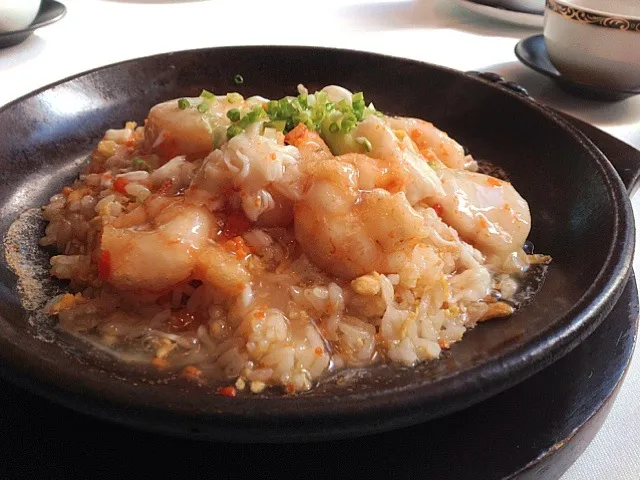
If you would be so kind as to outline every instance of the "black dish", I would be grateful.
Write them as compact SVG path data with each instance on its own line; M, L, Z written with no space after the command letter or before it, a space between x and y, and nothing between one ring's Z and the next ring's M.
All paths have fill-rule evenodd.
M0 48L5 48L19 44L26 40L36 29L43 27L56 22L66 15L66 7L60 2L53 0L43 0L39 11L36 17L30 26L24 29L5 33L0 33Z
M492 480L555 480L578 458L597 433L613 405L629 364L638 327L638 299L633 276L611 313L592 335L562 359L511 389L463 411L416 426L357 439L282 445L212 443L164 437L103 422L58 406L0 380L0 428L12 434L12 440L3 447L3 460L0 464L0 479L68 478L70 465L81 464L86 471L109 472L109 478L134 478L140 475L164 478L172 475L187 478L210 477L213 465L216 478L265 478L300 479L357 479L361 478L407 480L421 479ZM135 462L114 462L114 458L135 458ZM172 459L178 454L180 458L172 463L158 459Z
M4 447L0 478L65 478L70 465L81 463L90 471L110 471L112 477L135 477L138 473L157 474L162 478L179 469L182 477L200 477L211 473L211 464L216 465L216 475L225 478L264 476L265 471L278 478L363 478L487 480L498 479L522 480L557 479L581 454L599 430L614 402L630 360L638 327L638 298L633 274L616 305L607 318L585 341L557 362L516 386L479 404L449 416L404 429L352 440L277 445L215 444L162 437L100 421L60 407L0 380L0 429L13 432L12 440ZM621 176L631 165L640 163L640 152L595 128L570 118L611 160ZM181 461L172 468L157 458L172 458L179 451ZM113 462L113 458L130 456L133 451L138 462Z
M543 2L528 0L468 0L474 3L500 9L521 13L533 14L542 16L544 13L544 5L538 5Z
M628 90L617 90L584 84L572 81L562 76L552 63L548 55L543 34L539 34L527 38L520 41L515 48L515 54L520 61L530 68L556 81L561 88L569 93L589 99L604 101L619 101L640 94L640 89Z
M64 405L105 418L155 430L201 438L252 441L308 440L367 434L413 424L467 407L522 381L570 351L596 328L615 304L630 273L634 239L633 217L625 186L612 166L594 145L556 114L519 94L470 75L420 62L360 52L306 47L234 47L164 54L109 66L68 79L25 96L0 110L0 233L4 237L11 222L25 209L39 206L75 176L81 161L107 129L133 119L141 122L151 105L171 97L198 95L203 88L222 92L238 89L232 78L240 72L246 80L239 92L276 97L292 92L300 81L312 89L331 82L364 92L382 111L428 118L467 146L479 158L488 158L508 171L515 186L529 202L535 220L531 236L537 250L555 257L544 287L531 304L508 319L487 322L469 333L439 361L426 363L414 369L386 366L373 367L339 385L335 379L304 395L284 396L275 392L230 399L212 394L211 390L174 383L152 385L153 373L136 371L99 355L43 322L26 322L30 314L21 307L16 290L16 278L3 259L0 265L0 371L9 378ZM21 249L36 243L43 225L34 222ZM69 108L69 98L78 100L74 109Z

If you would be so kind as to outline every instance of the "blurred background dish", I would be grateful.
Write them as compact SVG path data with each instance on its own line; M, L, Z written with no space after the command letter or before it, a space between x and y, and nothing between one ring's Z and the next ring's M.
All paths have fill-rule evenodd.
M500 21L527 27L542 28L543 24L543 9L536 10L537 14L527 8L513 9L510 6L520 2L513 0L506 0L502 1L494 0L454 0L454 3L478 14L495 19ZM528 4L538 3L536 0L526 0L523 4Z
M544 35L546 47L551 61L564 77L578 82L616 90L640 90L640 12L640 3L636 0L611 0L604 2L565 0L547 0L544 18Z
M0 32L10 32L26 28L33 22L40 8L41 0L2 0L0 3Z
M630 89L615 89L602 87L575 82L563 76L556 68L551 61L548 54L545 40L542 34L537 34L522 40L515 46L515 53L517 57L523 64L536 71L554 80L564 90L572 94L585 98L602 101L619 101L640 94L640 88Z
M544 14L545 0L470 0L471 2L514 12L531 13L540 15Z
M4 32L0 33L0 48L4 48L16 45L27 39L36 29L56 22L62 18L66 13L66 7L60 2L53 0L42 0L39 10L34 20L25 28L8 32Z

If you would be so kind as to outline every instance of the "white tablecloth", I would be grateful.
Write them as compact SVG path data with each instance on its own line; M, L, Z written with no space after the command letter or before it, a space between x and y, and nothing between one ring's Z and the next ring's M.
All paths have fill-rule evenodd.
M246 2L214 0L189 2L165 0L63 0L68 9L68 16L58 23L39 30L23 44L0 51L0 106L41 86L88 69L127 59L169 51L212 46L251 44L311 45L340 47L372 51L422 60L463 70L488 70L497 72L525 86L536 99L582 119L640 149L640 96L612 104L581 100L560 91L551 81L519 64L512 51L517 41L537 31L501 23L478 16L445 0L408 1L404 0L325 0L318 2L271 0L267 2ZM640 354L636 354L612 412L592 444L564 476L563 480L586 479L637 480L640 476L640 392ZM640 210L640 194L633 198L636 219ZM635 271L640 272L639 260L635 260Z

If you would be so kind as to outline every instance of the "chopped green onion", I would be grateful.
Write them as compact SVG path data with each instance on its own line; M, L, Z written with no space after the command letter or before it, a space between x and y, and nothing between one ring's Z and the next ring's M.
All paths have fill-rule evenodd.
M132 167L136 170L142 170L149 171L150 168L148 164L143 160L139 157L137 157L132 160Z
M190 102L185 98L180 98L178 101L178 108L182 110L184 110L190 107Z
M353 114L348 114L348 113L344 115L340 124L340 129L342 133L348 133L355 127L357 120Z
M275 117L278 115L279 111L279 102L275 100L270 100L266 105L266 109L265 109L267 113L270 117Z
M227 138L230 139L241 133L243 129L239 125L235 124L231 125L227 128Z
M213 145L214 149L219 149L223 145L227 138L227 129L223 126L217 126L213 132Z
M244 128L264 117L268 117L265 125L268 129L272 125L286 133L301 123L311 130L334 134L342 132L346 134L353 130L357 124L372 114L377 114L372 104L366 106L362 92L358 92L352 95L351 99L344 99L336 103L330 101L328 94L322 91L311 94L306 91L300 91L296 97L290 96L268 102L262 108L248 113L237 122L238 126ZM273 122L281 122L277 124Z
M244 79L242 75L238 74L234 76L233 80L234 84L239 85L243 84L244 83Z
M227 94L227 98L228 102L233 104L242 102L243 98L239 93L234 92L232 93Z
M355 138L356 143L363 146L366 152L371 152L372 148L372 145L370 141L365 137L359 137Z
M201 102L197 107L198 112L202 113L206 113L209 109L209 104L205 102Z
M216 98L216 97L213 93L208 91L208 90L203 89L200 95L203 99L210 100L212 100Z
M261 106L256 106L239 120L238 125L243 129L247 127L251 124L257 122L265 113Z
M277 138L277 131L275 128L269 127L265 127L263 132L262 135L267 138L274 140Z
M353 109L351 107L347 101L343 99L344 100L340 100L336 105L335 103L335 108L344 113L348 112Z
M240 110L236 108L234 108L227 111L227 118L233 122L237 122L240 120L241 114Z
M282 120L274 120L276 121L271 121L264 124L265 128L272 128L276 130L276 131L283 132L286 126L286 121Z

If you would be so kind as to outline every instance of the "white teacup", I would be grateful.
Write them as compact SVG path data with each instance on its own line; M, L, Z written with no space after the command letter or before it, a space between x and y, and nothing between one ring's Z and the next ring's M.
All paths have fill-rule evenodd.
M629 90L640 87L640 0L546 0L544 31L545 42L550 59L562 75L576 82L614 89Z
M24 29L32 23L38 12L41 4L41 0L0 0L0 33L2 33Z

